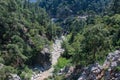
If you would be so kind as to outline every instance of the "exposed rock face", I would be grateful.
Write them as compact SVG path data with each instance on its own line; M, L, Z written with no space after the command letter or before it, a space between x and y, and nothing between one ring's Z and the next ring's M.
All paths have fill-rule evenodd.
M40 65L38 66L41 66L44 70L48 70L51 66L51 63L50 58L51 58L49 49L48 48L44 48L41 52L36 58L36 63Z
M120 66L120 51L118 50L114 51L116 52L110 53L109 53L103 65L104 66L101 66L97 63L93 64L88 67L84 69L81 75L78 79L79 80L99 80L103 78L105 80L120 80L120 71L117 71L115 68Z
M50 53L50 50L48 46L46 45L45 49L44 47L43 50L41 52L42 54L49 53Z
M96 64L93 64L88 67L84 68L83 72L81 76L78 80L97 80L99 78L97 76L100 74L103 69L102 66L101 67L98 63L94 63Z
M39 77L41 77L41 73L42 74L46 71L50 69L52 64L51 61L51 53L49 48L48 47L44 47L46 48L42 48L44 49L37 55L35 60L37 61L33 61L36 63L34 63L33 74L31 78L31 80L39 80Z
M116 80L120 80L120 72L115 70L115 68L120 66L120 51L118 50L112 53L109 53L109 54L106 59L103 65L103 68L107 68L107 72L106 70L105 75L104 78L105 76L105 80L111 80L109 79Z

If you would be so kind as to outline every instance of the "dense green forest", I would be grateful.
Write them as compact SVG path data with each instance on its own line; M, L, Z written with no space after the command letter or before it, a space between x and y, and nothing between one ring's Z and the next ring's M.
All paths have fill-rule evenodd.
M109 9L112 4L112 1L114 0L42 0L40 1L40 5L43 9L44 7L48 13L53 17L65 18L72 15L73 16L78 15L82 15L87 14L85 15L90 14L96 14L94 13L101 14L106 14L108 9Z
M36 57L46 45L50 45L49 46L53 44L55 38L65 34L66 38L63 42L62 45L65 51L64 52L59 59L57 64L55 67L55 73L65 66L75 65L79 65L83 67L93 63L98 62L102 64L106 57L107 53L120 48L120 0L38 0L34 2L32 2L29 0L0 0L0 64L4 64L5 66L1 69L0 67L0 80L8 80L8 76L10 72L11 73L18 74L22 79L23 80L30 80L31 75L33 71L28 67L33 65ZM54 80L62 80L65 78L62 76L54 76ZM51 21L51 18L57 18L56 22ZM26 77L25 74L29 74ZM80 18L82 17L80 16L84 17L86 18Z
M25 0L0 0L0 63L7 65L1 70L0 71L0 80L8 80L7 77L8 73L15 73L19 74L22 78L25 74L29 73L30 75L30 72L27 66L32 64L35 57L36 56L37 56L45 45L51 45L53 38L57 35L59 35L59 33L61 30L61 28L51 22L50 18L44 9L40 8L38 5L38 3L30 3L29 1Z

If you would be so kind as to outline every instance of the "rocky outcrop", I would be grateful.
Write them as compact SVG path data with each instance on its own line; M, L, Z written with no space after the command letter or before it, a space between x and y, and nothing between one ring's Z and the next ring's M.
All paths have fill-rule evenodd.
M105 74L104 76L105 80L111 80L109 79L116 80L120 80L120 72L115 69L118 67L120 67L120 51L118 50L112 53L109 53L109 54L106 59L103 65L103 68L106 69Z
M110 53L109 53L103 65L102 66L97 63L91 65L85 68L84 69L81 75L78 79L79 80L102 80L100 79L109 80L120 80L120 71L116 69L120 67L120 51L118 50L114 51L116 52Z
M47 48L43 48L45 49L36 57L36 63L43 67L45 69L43 70L48 70L51 66L51 61L50 60L51 56L50 53Z
M35 63L33 63L34 67L33 67L36 72L36 69L43 72L43 71L48 70L51 66L51 54L50 50L48 46L45 46L41 52L36 56L34 60L36 61L32 61Z

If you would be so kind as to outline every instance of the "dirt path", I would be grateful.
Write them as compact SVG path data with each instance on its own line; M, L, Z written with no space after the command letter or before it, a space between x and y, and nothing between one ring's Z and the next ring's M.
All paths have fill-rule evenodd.
M62 53L64 52L64 49L61 48L62 39L64 38L63 36L61 39L57 39L53 45L52 44L52 49L53 49L51 53L52 57L52 66L49 70L42 72L44 73L39 74L33 79L31 80L45 80L43 79L50 77L48 76L52 76L52 72L54 71L54 67L53 67L57 62L57 61L61 54Z

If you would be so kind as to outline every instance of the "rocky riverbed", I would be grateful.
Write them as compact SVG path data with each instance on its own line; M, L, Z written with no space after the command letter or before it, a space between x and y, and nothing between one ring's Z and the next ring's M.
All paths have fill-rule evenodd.
M64 49L61 48L61 44L64 38L64 37L63 35L60 39L56 39L54 44L52 45L52 49L50 53L51 55L51 64L52 62L51 68L50 68L47 70L37 74L35 73L36 74L32 75L31 80L45 80L43 79L50 77L48 76L52 76L52 72L54 71L54 67L53 67L57 62L57 61L61 54L62 53L64 52ZM46 50L43 50L43 52L46 51L48 52L48 49L44 49Z

